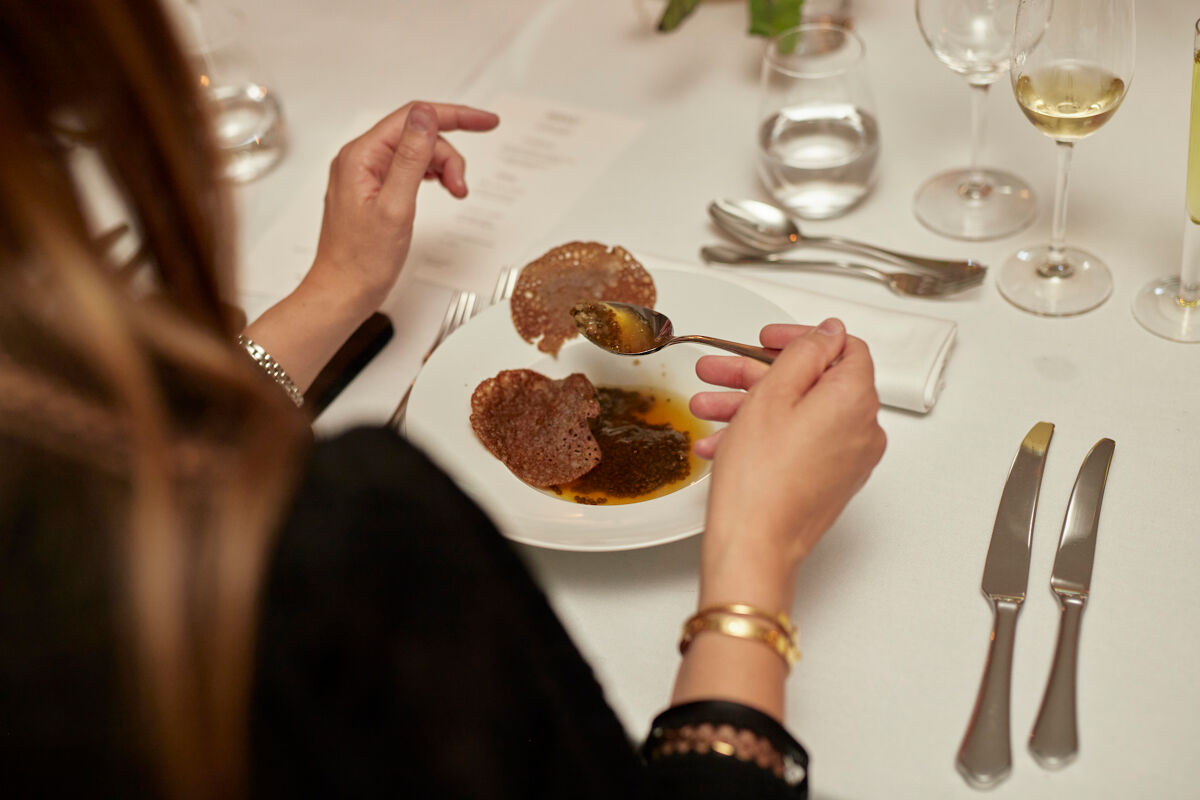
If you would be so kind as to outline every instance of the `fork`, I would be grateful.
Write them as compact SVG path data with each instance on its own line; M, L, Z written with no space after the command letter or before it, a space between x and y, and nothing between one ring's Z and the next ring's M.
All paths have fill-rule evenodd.
M903 272L890 272L864 264L839 260L805 260L790 258L774 254L744 251L720 245L703 247L700 254L706 262L728 265L766 264L804 270L848 273L882 282L897 294L918 297L940 297L973 288L983 282L987 270L983 268L969 274L951 277Z
M452 296L441 326L433 343L423 358L422 365L447 336L477 313L476 296L473 292L458 290ZM520 269L516 266L501 267L491 298L492 305L505 301L511 297ZM415 381L415 377L388 422L389 426L398 431L402 426L408 401Z
M520 272L520 267L514 266L506 266L501 268L493 293L491 301L493 305L506 300L510 298L514 290L515 284Z
M474 292L457 289L451 297L439 329L431 345L421 360L422 365L427 361L439 345L455 330L471 318L475 310L476 296ZM416 381L415 376L386 424L398 433L402 427L409 399Z

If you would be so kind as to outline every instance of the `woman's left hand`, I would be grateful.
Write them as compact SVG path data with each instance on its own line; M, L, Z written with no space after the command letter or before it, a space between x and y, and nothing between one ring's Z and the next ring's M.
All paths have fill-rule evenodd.
M454 197L465 197L464 159L439 133L452 130L487 131L500 122L496 114L464 106L414 102L401 108L343 147L331 165L316 259L300 285L248 327L245 334L272 355L302 392L362 321L381 306L397 280L410 248L418 190L424 178L437 178Z
M452 130L485 131L495 128L500 119L493 113L462 105L412 102L392 113L361 136L344 145L331 164L316 259L305 281L325 291L361 298L365 314L375 310L393 287L407 256L412 234L418 189L423 179L436 178L454 197L466 197L465 159L441 134Z

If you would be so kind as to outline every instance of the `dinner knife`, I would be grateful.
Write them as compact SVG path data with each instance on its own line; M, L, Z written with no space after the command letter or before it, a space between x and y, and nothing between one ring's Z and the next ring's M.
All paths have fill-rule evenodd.
M1027 433L1011 466L998 509L986 559L981 588L995 612L988 654L975 705L957 756L957 767L967 783L976 788L989 788L1008 776L1012 763L1009 715L1012 658L1016 620L1026 592L1033 525L1046 455L1054 428L1052 423L1039 422Z
M389 317L379 312L374 312L356 329L315 378L304 396L304 407L312 420L320 415L383 348L394 336L394 328Z
M1095 444L1083 462L1074 485L1065 517L1051 579L1051 587L1059 602L1061 611L1057 645L1045 693L1030 737L1029 748L1038 763L1047 768L1062 767L1071 761L1078 752L1076 701L1077 655L1082 615L1089 593L1100 511L1108 472L1115 446L1114 440L1104 438Z

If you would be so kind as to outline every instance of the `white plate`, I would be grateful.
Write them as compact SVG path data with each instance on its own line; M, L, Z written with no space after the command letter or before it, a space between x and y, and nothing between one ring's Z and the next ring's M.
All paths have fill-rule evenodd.
M486 510L504 534L515 541L552 549L580 551L611 551L641 548L679 540L702 531L708 487L707 474L696 483L661 497L636 503L608 506L581 505L557 499L520 481L478 441L469 422L471 394L479 383L505 369L530 368L555 379L581 371L597 384L661 386L685 397L710 387L694 376L694 365L699 354L720 352L688 344L671 346L649 357L630 358L607 353L580 338L567 341L556 360L520 338L513 325L507 302L488 308L446 339L421 370L411 395L406 417L406 435L457 481L461 488ZM792 321L787 312L758 294L711 275L667 269L651 269L658 295L656 307L671 318L677 333L697 333L757 344L759 331L765 323Z

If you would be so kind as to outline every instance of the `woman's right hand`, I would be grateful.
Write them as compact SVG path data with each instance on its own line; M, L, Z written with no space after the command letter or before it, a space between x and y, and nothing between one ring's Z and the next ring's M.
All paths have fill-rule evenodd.
M708 382L742 391L701 393L692 398L691 409L698 417L730 423L716 438L696 443L697 453L715 456L702 558L701 605L744 602L780 611L790 610L795 571L866 480L884 452L887 438L877 422L879 403L874 384L874 369L866 344L847 334L840 320L828 320L820 326L774 325L765 327L760 336L763 346L781 351L771 367L740 357L707 356L699 360L696 373Z

